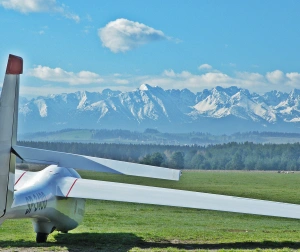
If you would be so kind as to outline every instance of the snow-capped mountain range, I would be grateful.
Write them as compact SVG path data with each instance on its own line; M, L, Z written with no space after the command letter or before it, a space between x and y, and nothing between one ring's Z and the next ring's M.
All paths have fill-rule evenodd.
M46 96L27 100L21 97L19 108L19 133L43 131L53 131L68 128L97 129L126 129L142 131L147 128L155 128L164 132L183 132L198 131L219 134L259 130L264 131L300 132L300 90L294 89L290 94L277 91L273 91L260 95L256 93L251 93L247 90L233 86L228 88L216 87L210 90L206 89L196 94L187 89L179 90L165 90L159 87L153 87L147 84L143 84L139 88L129 92L113 91L107 88L100 93L82 92Z

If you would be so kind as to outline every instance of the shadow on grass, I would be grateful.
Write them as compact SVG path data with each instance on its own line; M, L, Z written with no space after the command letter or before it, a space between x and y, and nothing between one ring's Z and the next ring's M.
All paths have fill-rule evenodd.
M161 249L168 248L173 248L189 250L202 249L279 249L283 248L300 249L300 242L291 242L287 241L281 242L266 241L260 242L243 242L221 243L214 243L204 244L172 242L168 241L154 242L148 242L143 240L139 237L131 233L108 233L102 234L96 233L64 234L58 233L54 235L56 242L45 243L43 244L38 244L33 241L25 241L21 240L17 241L0 241L0 248L15 248L19 247L34 248L48 248L56 246L61 247L65 247L68 251L75 252L84 250L85 251L127 251L135 247L144 249L157 248Z

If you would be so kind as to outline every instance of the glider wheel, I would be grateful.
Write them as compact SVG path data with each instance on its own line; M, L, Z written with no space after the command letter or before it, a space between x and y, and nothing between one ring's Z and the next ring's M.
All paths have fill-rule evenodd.
M39 243L45 243L47 240L48 234L46 233L40 233L38 232L36 236L36 242Z

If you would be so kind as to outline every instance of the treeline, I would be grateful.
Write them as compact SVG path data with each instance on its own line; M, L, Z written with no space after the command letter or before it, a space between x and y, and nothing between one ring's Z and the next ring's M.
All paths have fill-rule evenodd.
M112 139L116 139L120 138L125 139L139 140L140 141L147 140L148 136L140 132L125 130L114 130L103 129L99 130L94 130L92 135L92 139L101 140Z
M196 146L187 146L165 145L139 144L125 144L103 143L76 143L54 142L43 142L23 141L19 141L18 144L24 146L44 149L71 153L92 156L123 161L139 163L149 154L151 155L157 152L162 153L166 158L176 152L187 153L192 150L196 149L198 150L205 149L204 147Z
M143 132L132 131L126 130L111 130L105 129L97 130L93 130L92 137L93 140L102 140L115 139L115 141L123 139L134 141L139 141L163 143L167 143L171 141L178 143L186 143L195 144L211 142L212 143L216 141L213 138L215 137L207 133L196 132L186 133L162 133L155 129L148 128Z
M277 137L290 138L295 137L293 138L298 138L300 137L300 133L296 133L280 132L263 132L255 131L251 131L249 132L238 132L231 135L231 136L238 137L247 137L252 136L269 137Z
M300 142L300 133L263 132L254 131L242 133L238 132L231 135L214 135L207 133L200 132L178 133L163 133L155 129L148 128L143 132L132 131L119 129L114 130L108 129L101 129L97 130L87 129L68 129L52 132L41 132L22 134L19 135L19 139L23 141L38 141L81 142L85 143L89 142L104 143L122 143L127 144L131 143L135 144L139 143L148 144L177 145L190 145L194 144L201 145L218 144L236 142L243 143L243 142L266 143L275 143L279 144Z
M25 146L72 153L125 161L181 169L195 169L218 170L291 170L296 171L300 170L300 143L288 144L256 144L249 142L241 143L231 142L231 143L203 146L192 145L188 146L168 145L126 144L72 143L48 142L29 142L22 141L17 144Z

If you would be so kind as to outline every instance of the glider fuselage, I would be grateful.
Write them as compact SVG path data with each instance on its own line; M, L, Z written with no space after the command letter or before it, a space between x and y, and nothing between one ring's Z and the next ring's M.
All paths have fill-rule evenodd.
M59 231L66 232L77 227L82 222L85 209L85 199L63 197L57 196L59 193L58 183L67 177L76 178L81 178L79 174L74 170L70 168L63 168L52 164L43 170L36 172L29 172L18 170L16 170L16 178L14 188L14 195L11 204L9 201L10 208L8 208L4 219L27 218L32 218L34 229L36 233L50 233L55 229ZM72 185L69 190L72 191Z

